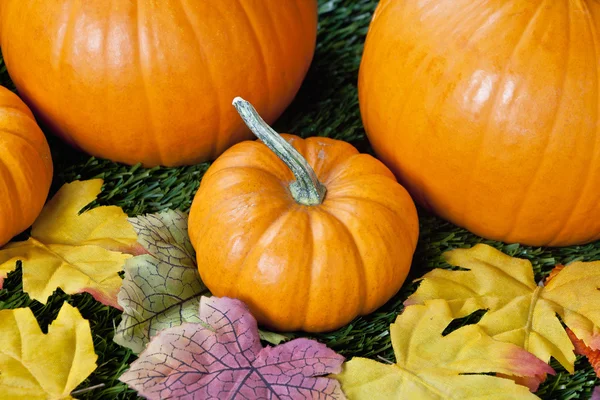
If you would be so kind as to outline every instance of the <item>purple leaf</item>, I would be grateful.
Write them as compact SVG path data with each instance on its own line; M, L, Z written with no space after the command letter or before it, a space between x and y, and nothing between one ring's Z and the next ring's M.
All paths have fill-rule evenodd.
M592 396L590 400L600 400L600 386L596 386L592 394Z
M152 340L131 367L120 379L149 399L291 399L309 399L336 400L345 398L338 381L323 376L332 373L340 373L344 358L322 344L308 339L297 339L276 347L262 347L256 321L242 301L226 298L202 297L200 307L200 324L188 323L161 331Z

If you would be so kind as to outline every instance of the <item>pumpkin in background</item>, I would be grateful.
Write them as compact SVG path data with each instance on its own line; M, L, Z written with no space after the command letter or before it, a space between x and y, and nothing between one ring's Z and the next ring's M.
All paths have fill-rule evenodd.
M589 242L600 238L600 1L435 0L425 1L381 0L368 33L359 75L359 96L361 112L368 137L377 155L396 175L417 201L441 216L486 238L532 245L569 245Z
M44 135L38 126L30 110L16 95L7 89L0 86L0 246L4 245L14 236L31 226L40 213L45 202L52 182L53 166L49 147Z
M245 302L260 323L270 328L283 331L303 330L311 332L328 331L341 327L357 316L370 313L385 303L399 290L408 273L418 237L418 221L415 205L405 189L398 183L389 169L370 155L361 154L351 145L342 141L319 137L304 139L291 135L280 136L263 122L250 104L238 98L233 102L243 118L263 142L248 141L235 145L215 161L204 176L191 208L188 228L192 244L196 250L199 271L203 281L215 296L237 298Z
M164 0L158 1L104 0L1 0L0 43L9 73L24 100L44 124L67 141L92 155L129 164L141 162L146 166L191 164L213 159L234 143L250 138L251 134L231 109L230 100L239 93L251 99L268 121L274 121L290 103L297 92L312 60L316 41L317 0Z

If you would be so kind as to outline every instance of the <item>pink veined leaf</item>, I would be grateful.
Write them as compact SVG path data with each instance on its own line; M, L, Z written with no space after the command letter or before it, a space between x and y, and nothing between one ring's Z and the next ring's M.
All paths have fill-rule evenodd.
M600 386L596 386L592 394L591 400L600 400Z
M200 324L188 323L161 331L148 345L128 371L121 376L120 380L137 390L139 394L149 399L291 399L313 399L336 400L345 398L338 381L323 376L340 372L344 358L322 344L309 339L297 339L275 347L262 347L259 337L257 323L243 302L228 298L202 297L200 307Z

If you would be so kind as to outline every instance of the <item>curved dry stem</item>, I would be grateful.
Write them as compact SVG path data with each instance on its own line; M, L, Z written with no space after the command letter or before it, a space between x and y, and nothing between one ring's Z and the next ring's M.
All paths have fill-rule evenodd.
M320 183L314 171L301 154L266 123L251 104L240 97L236 97L233 101L234 106L246 124L254 134L257 137L285 163L295 176L296 180L290 184L290 190L294 198L298 203L309 206L314 205L318 205L323 202L326 192L325 186Z

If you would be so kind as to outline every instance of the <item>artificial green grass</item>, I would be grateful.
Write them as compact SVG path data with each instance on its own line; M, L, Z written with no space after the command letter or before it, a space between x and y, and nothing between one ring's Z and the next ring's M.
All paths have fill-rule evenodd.
M320 21L317 50L312 67L297 98L275 125L280 132L289 132L305 136L326 136L349 141L364 152L371 152L360 119L356 83L363 43L376 1L372 0L320 0ZM542 279L556 264L579 260L589 261L600 259L600 242L587 245L553 249L528 247L487 241L419 210L421 223L420 240L409 279L399 294L378 311L368 316L359 318L338 331L312 336L348 357L357 356L394 360L388 333L389 325L402 309L402 302L416 287L410 281L437 267L447 267L439 256L446 250L485 242L513 256L530 259L534 266L537 280ZM52 136L49 136L56 169L53 191L70 180L102 177L106 183L97 203L122 206L129 215L150 213L169 208L187 210L208 164L177 168L159 168L145 169L138 166L131 167L88 157L69 148ZM22 292L20 268L5 280L4 289L0 290L0 309L31 307L44 331L55 317L64 300L77 306L84 317L90 321L99 368L77 388L80 399L135 399L137 394L116 380L135 357L130 351L114 343L111 339L120 320L120 312L96 302L89 294L69 296L58 290L44 306ZM556 362L551 363L558 375L549 377L536 394L543 399L589 399L594 386L600 384L588 362L579 356L575 375L570 375ZM0 84L13 88L4 66L0 62ZM461 323L474 323L475 316Z

